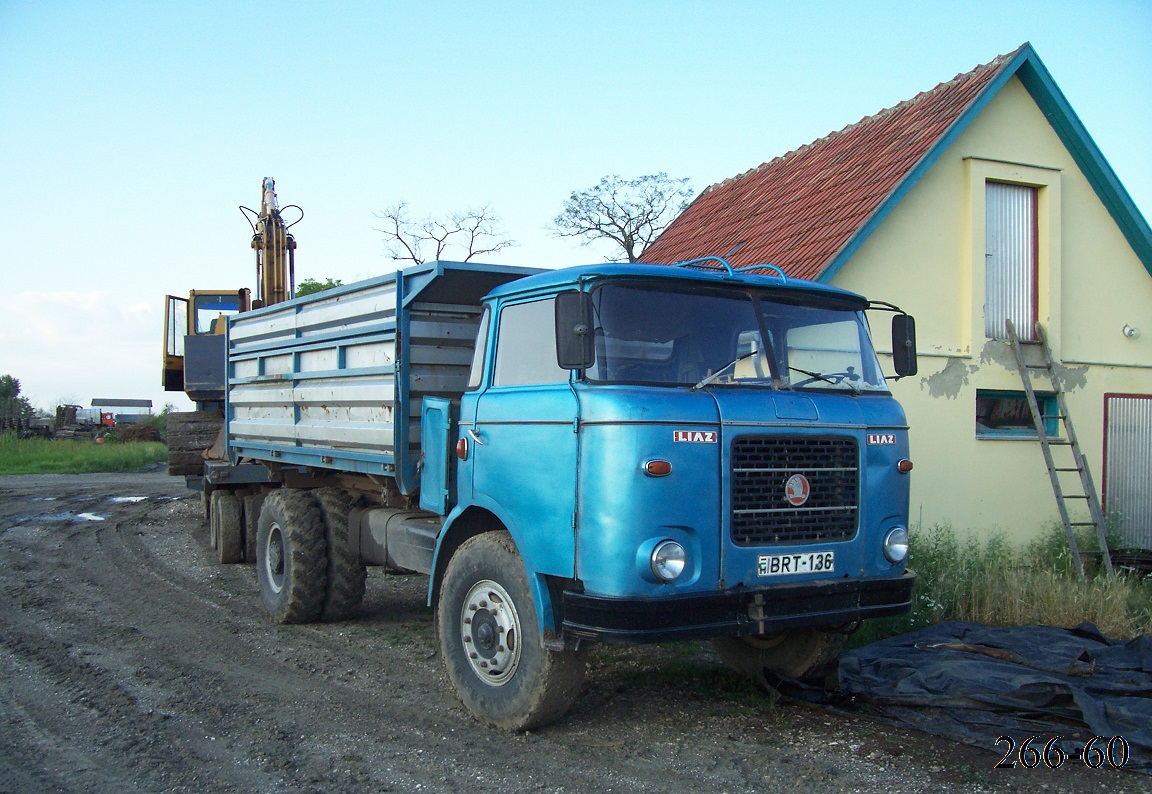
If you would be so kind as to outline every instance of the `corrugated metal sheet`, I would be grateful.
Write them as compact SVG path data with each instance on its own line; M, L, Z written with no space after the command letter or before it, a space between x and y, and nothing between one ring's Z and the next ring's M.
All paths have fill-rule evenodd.
M1152 550L1152 396L1108 396L1106 404L1106 443L1107 455L1104 488L1106 514L1119 517L1122 548Z
M423 398L427 396L458 398L466 389L478 332L481 310L478 306L459 305L418 302L410 307L408 364L409 414L409 448L419 448L421 437L420 425Z
M239 315L232 322L229 333L231 375L228 396L231 414L229 424L230 443L242 447L249 442L364 451L391 457L395 455L394 413L396 345L395 334L396 284L390 281L372 284L360 290L304 304L283 304L264 312Z
M1013 57L1007 54L913 98L705 190L639 257L647 263L667 263L710 255L726 256L734 267L773 263L793 277L815 279L852 239Z
M1036 189L1028 186L989 182L986 186L986 259L985 336L994 339L1007 339L1005 320L1011 319L1020 338L1026 340L1035 340L1036 252Z

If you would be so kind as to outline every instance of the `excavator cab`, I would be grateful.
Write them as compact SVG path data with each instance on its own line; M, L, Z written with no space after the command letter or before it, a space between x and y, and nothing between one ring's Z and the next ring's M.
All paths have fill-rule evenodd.
M163 386L166 391L185 391L195 402L222 400L224 385L222 363L224 359L223 338L226 317L251 309L250 292L247 288L233 291L209 290L192 290L187 298L167 295L165 308Z

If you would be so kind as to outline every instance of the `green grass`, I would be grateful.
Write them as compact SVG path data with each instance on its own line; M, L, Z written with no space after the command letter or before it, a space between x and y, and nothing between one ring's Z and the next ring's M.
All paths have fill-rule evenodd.
M79 441L32 439L17 439L12 433L0 434L0 475L26 474L115 472L140 470L152 464L166 460L167 450L164 444L155 442L135 443L121 443L111 440L99 444L92 441Z
M887 636L909 632L943 620L962 620L1001 626L1030 625L1074 626L1085 621L1095 624L1106 636L1123 639L1152 632L1152 582L1131 577L1109 577L1099 570L1082 579L1075 575L1064 531L1059 525L1050 525L1040 537L1023 546L1013 546L1001 532L979 538L972 532L961 538L951 527L939 525L912 531L909 567L919 575L912 610L908 615L867 622L853 637L850 645L856 646ZM1082 551L1098 550L1098 544L1088 534L1077 538ZM1094 558L1089 554L1084 557L1089 564Z

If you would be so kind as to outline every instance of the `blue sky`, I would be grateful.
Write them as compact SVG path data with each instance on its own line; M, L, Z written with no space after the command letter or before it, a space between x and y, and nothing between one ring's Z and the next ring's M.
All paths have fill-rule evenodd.
M282 203L301 204L306 216L296 228L298 277L357 279L391 271L372 213L404 199L417 214L442 214L490 203L518 245L493 257L502 263L553 267L602 260L609 249L556 238L546 228L568 195L616 172L626 177L665 171L702 189L914 95L1030 40L1146 219L1152 212L1152 2L930 2L469 2L0 2L0 374L13 374L38 408L113 396L188 403L159 387L163 296L190 290L251 286L255 276L248 229L236 205L258 206L262 177L274 176Z

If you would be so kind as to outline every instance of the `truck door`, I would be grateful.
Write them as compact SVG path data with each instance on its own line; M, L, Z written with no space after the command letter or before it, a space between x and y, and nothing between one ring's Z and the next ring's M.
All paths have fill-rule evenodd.
M495 351L482 388L477 396L471 426L467 426L468 406L462 406L462 431L468 440L472 459L473 503L487 507L507 521L529 571L571 577L574 565L574 523L577 449L576 418L577 402L570 385L570 372L557 365L555 331L555 298L548 298L503 304L495 326Z

